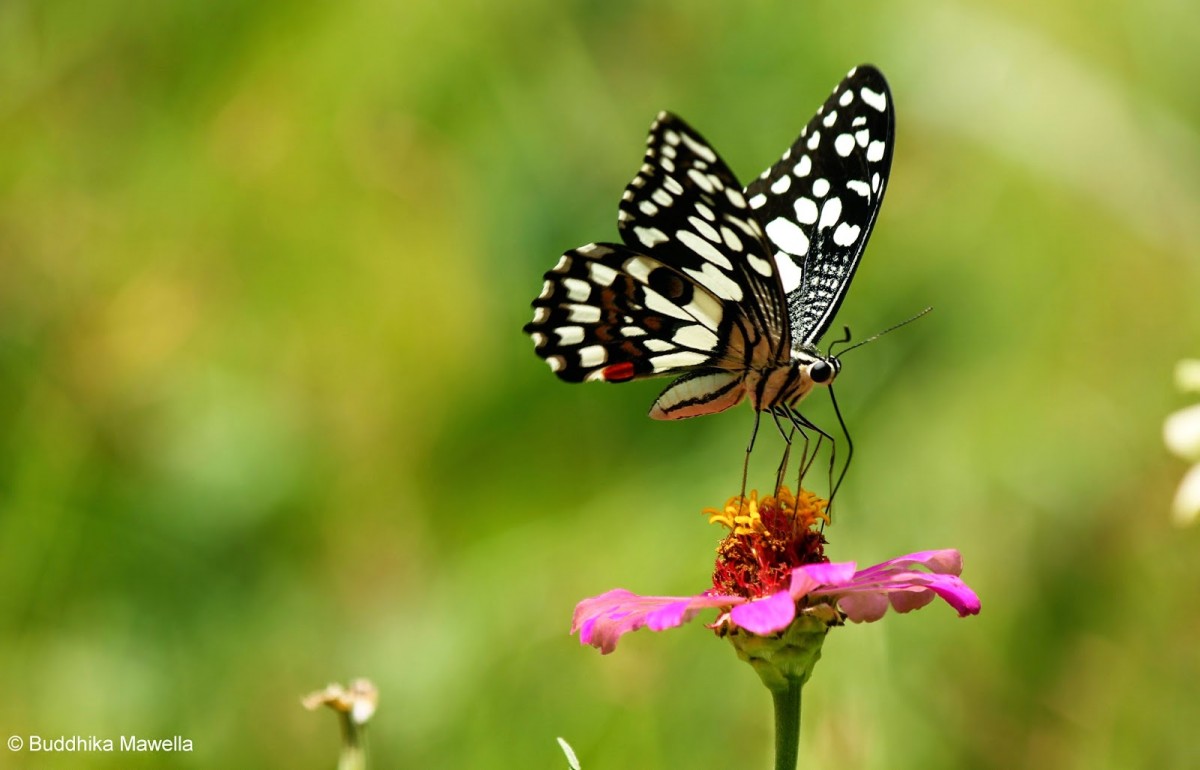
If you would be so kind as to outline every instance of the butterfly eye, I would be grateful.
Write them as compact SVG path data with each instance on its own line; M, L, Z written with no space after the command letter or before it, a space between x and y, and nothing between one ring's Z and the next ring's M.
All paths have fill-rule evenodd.
M809 376L816 384L824 384L828 382L833 378L834 370L830 364L824 361L818 361L809 368Z

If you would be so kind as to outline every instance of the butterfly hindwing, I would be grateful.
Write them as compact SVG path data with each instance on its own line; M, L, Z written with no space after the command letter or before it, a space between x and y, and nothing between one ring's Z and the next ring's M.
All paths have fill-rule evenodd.
M880 71L865 65L852 70L835 89L784 156L747 187L745 196L773 247L775 262L786 298L791 330L796 345L813 346L831 324L860 260L876 218L886 187L894 145L894 115L890 90Z
M538 351L560 378L574 382L589 380L621 381L669 374L711 364L725 350L719 340L730 337L724 303L700 284L672 266L622 245L601 243L570 250L546 276L543 291L534 302L535 318L524 330L533 336Z

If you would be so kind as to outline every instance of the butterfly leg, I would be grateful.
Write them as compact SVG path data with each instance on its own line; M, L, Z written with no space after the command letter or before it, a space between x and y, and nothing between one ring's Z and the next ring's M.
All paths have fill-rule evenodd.
M751 436L747 446L744 461L740 497L744 504L745 499L750 457L755 444L760 422L761 412L754 409L754 421Z
M817 444L812 453L802 465L800 469L798 481L798 489L803 483L803 479L809 469L816 458L822 442L827 439L831 445L830 454L829 481L831 489L833 489L833 468L835 467L836 443L833 437L799 413L787 406L787 415L790 421L801 430L807 428L818 434ZM830 497L832 501L832 492Z
M790 424L790 430L786 430L780 420L781 416L787 416L777 408L772 410L772 416L776 426L785 443L784 453L777 471L774 493L777 498L783 484L793 445L793 438L798 429L794 422ZM808 437L804 430L799 430L804 442L801 464L808 451Z

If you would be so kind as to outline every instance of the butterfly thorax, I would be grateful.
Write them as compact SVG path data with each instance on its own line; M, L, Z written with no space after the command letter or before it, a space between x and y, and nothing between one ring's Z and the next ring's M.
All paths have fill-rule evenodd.
M818 385L829 386L840 370L840 362L835 358L804 351L794 351L789 361L773 367L749 370L743 383L754 409L769 410L777 406L794 405L806 396Z

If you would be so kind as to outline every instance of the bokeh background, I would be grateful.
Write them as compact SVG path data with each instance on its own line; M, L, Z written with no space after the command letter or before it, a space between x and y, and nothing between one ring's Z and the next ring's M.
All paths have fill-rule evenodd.
M662 383L568 386L553 378L520 331L545 271L565 248L614 237L617 197L640 163L646 127L659 109L673 109L703 132L744 180L770 165L850 66L873 61L890 77L899 119L892 182L866 258L839 318L862 338L932 304L932 315L847 356L837 390L858 448L830 535L830 556L870 563L916 549L957 546L984 607L966 621L942 606L833 632L806 695L802 765L847 768L1186 768L1200 766L1200 529L1172 527L1167 508L1184 465L1161 448L1162 418L1188 401L1171 383L1175 360L1200 354L1200 98L1200 4L1178 0L1134 4L661 0L581 2L85 3L8 0L0 5L0 693L0 735L185 736L195 744L188 755L0 755L0 768L333 767L338 743L334 716L303 711L298 698L330 681L368 675L383 693L371 734L374 768L564 768L555 736L571 741L586 767L770 767L770 698L749 669L698 623L667 634L636 633L606 658L566 634L575 602L618 585L645 593L690 593L706 587L718 532L699 513L737 492L750 410L672 425L644 417ZM780 443L765 431L750 483L768 486ZM806 413L828 424L828 399L816 397Z

